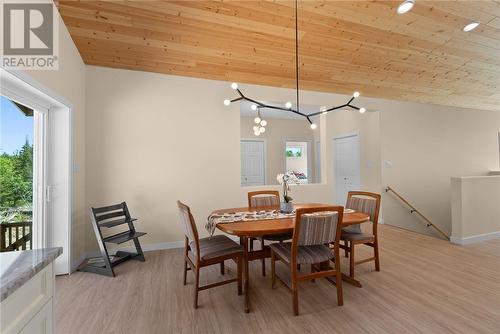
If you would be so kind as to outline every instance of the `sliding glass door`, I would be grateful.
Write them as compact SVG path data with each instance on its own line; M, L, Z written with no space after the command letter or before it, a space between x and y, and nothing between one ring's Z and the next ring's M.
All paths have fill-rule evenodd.
M22 250L43 247L44 203L44 181L45 121L45 115L13 100L0 95L0 122L1 126L0 147L0 251L7 251Z

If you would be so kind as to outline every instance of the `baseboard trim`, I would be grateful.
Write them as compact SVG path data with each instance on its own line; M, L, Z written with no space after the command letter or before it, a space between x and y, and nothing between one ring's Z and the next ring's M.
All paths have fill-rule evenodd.
M477 235L461 238L452 236L450 237L450 241L455 244L462 245L466 245L480 242L494 239L499 238L500 238L500 231L496 231L498 232L494 232Z
M148 244L142 244L141 246L143 251L155 251L160 250L175 249L184 247L184 241L175 241L173 242L156 243ZM130 252L136 252L135 246L128 246L124 247L120 247L112 248L108 249L108 253L112 255L116 253L116 251L120 250ZM100 252L97 250L93 250L95 251L90 251L85 253L84 259L80 263L86 258L96 257L101 256Z
M70 275L77 270L77 269L81 264L87 257L87 253L83 253L77 261L75 262L72 261L71 264L71 268Z

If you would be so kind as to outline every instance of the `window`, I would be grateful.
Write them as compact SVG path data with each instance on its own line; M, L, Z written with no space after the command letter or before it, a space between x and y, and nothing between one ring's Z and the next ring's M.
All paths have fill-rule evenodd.
M287 141L285 144L285 168L287 173L292 173L296 175L302 183L310 183L308 176L310 175L309 169L310 167L308 150L309 146L309 142L305 141Z
M301 157L302 155L302 148L298 147L290 147L286 149L286 157Z

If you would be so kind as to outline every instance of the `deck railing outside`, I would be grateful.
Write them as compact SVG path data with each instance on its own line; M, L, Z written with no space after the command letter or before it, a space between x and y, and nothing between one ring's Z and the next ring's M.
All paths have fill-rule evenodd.
M32 249L32 210L30 209L9 208L1 210L3 214L0 223L0 252Z

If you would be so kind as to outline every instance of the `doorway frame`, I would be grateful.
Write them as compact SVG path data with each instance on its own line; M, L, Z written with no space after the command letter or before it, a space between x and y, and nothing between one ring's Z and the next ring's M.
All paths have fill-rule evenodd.
M55 269L57 275L62 274L69 274L74 270L72 258L73 236L72 230L74 199L73 189L74 185L73 168L73 106L69 101L35 80L28 74L22 71L15 71L6 69L0 65L0 94L12 100L27 106L39 112L45 113L45 121L44 126L48 125L48 121L49 113L55 110L67 112L67 140L67 152L64 152L68 159L66 169L68 179L64 187L67 194L67 198L65 197L67 204L64 211L67 233L62 236L57 236L66 238L62 243L54 239L56 227L46 219L44 223L42 236L38 236L41 240L37 241L40 247L49 247L56 244L67 244L67 249L64 250L67 256L66 261L59 265L59 270ZM42 189L42 194L43 198L41 204L45 208L47 204L47 197L49 188L46 183L48 174L47 168L44 168L43 175L45 179L44 189ZM42 138L46 144L50 129L44 132L45 138ZM50 147L46 146L44 158L45 159L50 151ZM44 209L43 216L47 219L47 213ZM45 167L48 161L44 161Z

